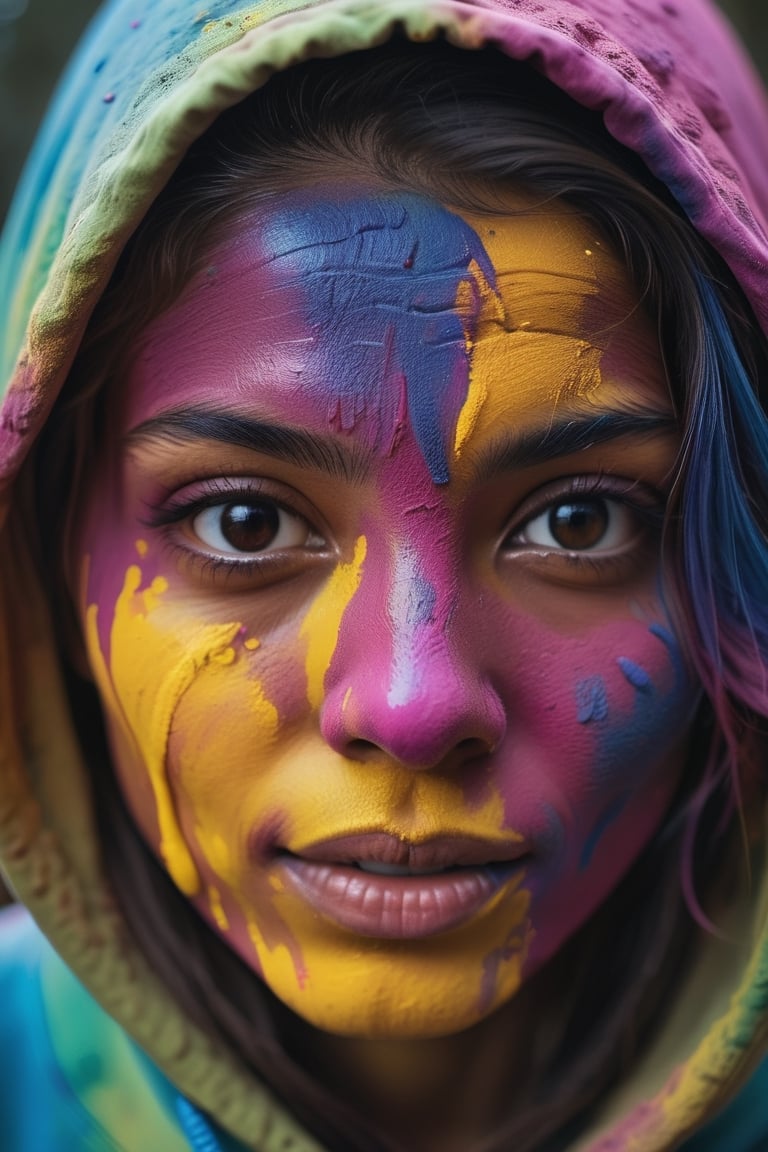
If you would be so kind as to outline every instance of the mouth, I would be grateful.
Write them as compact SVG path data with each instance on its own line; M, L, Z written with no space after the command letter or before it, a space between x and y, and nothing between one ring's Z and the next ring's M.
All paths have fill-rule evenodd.
M442 836L416 844L387 833L372 832L334 838L295 851L277 850L272 861L286 887L311 907L313 911L332 923L357 935L383 939L419 939L450 931L475 917L509 882L518 876L531 851L521 840L495 841L459 836Z

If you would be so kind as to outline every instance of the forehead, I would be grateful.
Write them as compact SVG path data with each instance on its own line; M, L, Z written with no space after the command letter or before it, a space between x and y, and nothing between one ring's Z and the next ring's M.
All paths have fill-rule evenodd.
M553 407L593 401L606 369L626 388L648 389L647 359L656 355L655 344L625 272L592 227L567 206L539 207L523 196L511 197L509 213L492 215L453 210L423 195L326 188L290 191L234 228L174 306L146 329L131 377L127 418L130 426L179 405L198 404L243 408L322 432L356 436L370 451L389 452L407 421L434 482L447 482L462 420L480 431L508 412L516 420L551 419Z

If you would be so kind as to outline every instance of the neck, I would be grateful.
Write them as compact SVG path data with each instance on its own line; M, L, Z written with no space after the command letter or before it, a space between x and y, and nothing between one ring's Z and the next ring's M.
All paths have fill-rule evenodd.
M546 977L543 972L525 985L518 995L487 1019L459 1034L434 1038L354 1038L334 1036L297 1022L290 1046L306 1070L330 1092L406 1152L461 1152L480 1143L509 1119L517 1097L523 1098L537 1062L533 1038L541 1034L537 1011Z

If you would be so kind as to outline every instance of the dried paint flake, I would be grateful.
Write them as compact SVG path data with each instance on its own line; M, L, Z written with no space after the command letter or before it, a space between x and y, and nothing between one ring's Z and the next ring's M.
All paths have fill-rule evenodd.
M652 690L652 681L650 676L647 671L628 658L618 657L617 663L623 674L629 683L639 691L648 691Z
M594 721L601 721L607 718L608 712L608 706L606 690L602 678L598 676L593 676L578 682L575 688L575 696L577 708L577 719L579 723L584 724Z
M236 660L236 652L230 645L220 651L216 652L211 655L211 660L219 664L226 665L230 665Z

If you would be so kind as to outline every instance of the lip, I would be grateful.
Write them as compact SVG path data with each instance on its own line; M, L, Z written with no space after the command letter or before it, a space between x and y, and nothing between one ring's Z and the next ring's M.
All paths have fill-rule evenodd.
M417 843L381 831L341 836L314 844L295 852L278 852L272 861L285 885L324 918L357 935L383 939L419 939L450 931L471 919L514 877L530 850L522 840L495 841L455 835L441 836ZM358 865L407 867L419 874L387 875L362 870Z

